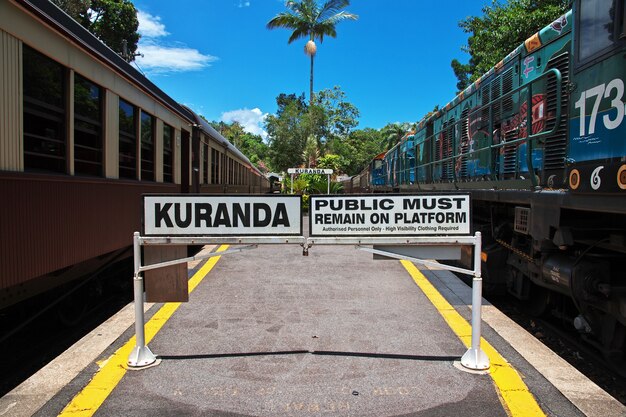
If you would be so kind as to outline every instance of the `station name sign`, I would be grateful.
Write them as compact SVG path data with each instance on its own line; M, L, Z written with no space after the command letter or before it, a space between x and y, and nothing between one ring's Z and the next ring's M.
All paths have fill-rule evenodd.
M144 236L302 236L301 196L226 195L178 195L143 195L143 220Z
M305 168L289 168L287 172L290 174L319 174L330 175L334 174L332 169L327 169Z
M467 235L471 234L470 199L469 194L421 194L417 195L374 195L352 196L310 196L310 236L398 236Z

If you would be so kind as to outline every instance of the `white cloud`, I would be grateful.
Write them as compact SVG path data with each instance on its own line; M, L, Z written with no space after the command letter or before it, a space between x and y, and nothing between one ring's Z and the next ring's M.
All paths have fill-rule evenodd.
M137 16L139 23L138 32L144 37L152 38L166 36L170 34L165 30L165 25L161 22L161 18L158 16L154 16L146 12L139 10L137 12Z
M250 1L239 0L239 2L237 6L238 8L249 7L251 5Z
M138 56L136 60L139 66L146 72L163 74L164 73L200 70L207 67L219 58L210 55L206 55L193 48L181 47L172 47L150 42L141 42L137 50L144 56Z
M228 123L235 121L242 125L244 131L261 136L266 141L268 134L263 128L263 124L268 114L262 112L259 108L249 109L245 108L243 109L235 110L222 113L221 120Z
M169 35L159 16L154 16L138 9L139 31L141 35L137 52L142 55L136 57L136 63L142 70L149 74L165 74L174 72L195 71L209 67L211 63L219 59L209 54L204 54L195 48L190 48L185 45L167 43L160 39Z

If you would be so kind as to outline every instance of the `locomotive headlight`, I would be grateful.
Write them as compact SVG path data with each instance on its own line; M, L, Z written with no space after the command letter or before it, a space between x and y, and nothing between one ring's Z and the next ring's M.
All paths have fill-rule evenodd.
M622 190L626 190L626 164L624 164L618 169L617 176L617 181L618 185Z
M580 174L578 170L574 169L570 171L569 180L570 189L575 190L579 187L580 183Z

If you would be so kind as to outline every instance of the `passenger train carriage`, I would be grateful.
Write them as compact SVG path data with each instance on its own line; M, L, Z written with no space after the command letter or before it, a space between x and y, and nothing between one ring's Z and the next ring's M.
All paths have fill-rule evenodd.
M0 4L0 208L0 309L97 270L114 261L131 255L132 233L141 229L141 193L259 193L268 191L269 183L244 155L191 110L177 103L100 41L47 0L2 0ZM207 99L213 99L207 90Z
M576 0L572 10L532 36L437 113L424 120L381 158L375 159L346 189L355 192L412 192L446 190L468 190L472 197L473 226L483 237L483 276L487 287L502 286L538 311L558 308L559 314L596 342L604 352L624 369L626 333L626 157L625 87L626 69L625 0Z

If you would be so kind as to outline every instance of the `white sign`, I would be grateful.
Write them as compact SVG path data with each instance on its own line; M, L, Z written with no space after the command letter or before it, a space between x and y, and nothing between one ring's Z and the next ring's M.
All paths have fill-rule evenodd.
M301 196L217 195L181 195L143 195L143 208L144 236L243 236L250 235L263 236L286 235L302 235Z
M422 194L420 195L378 195L356 196L310 196L310 236L411 236L434 235L470 235L470 198L468 194Z
M319 174L332 175L334 170L330 169L326 169L304 168L289 168L287 172L290 174Z

